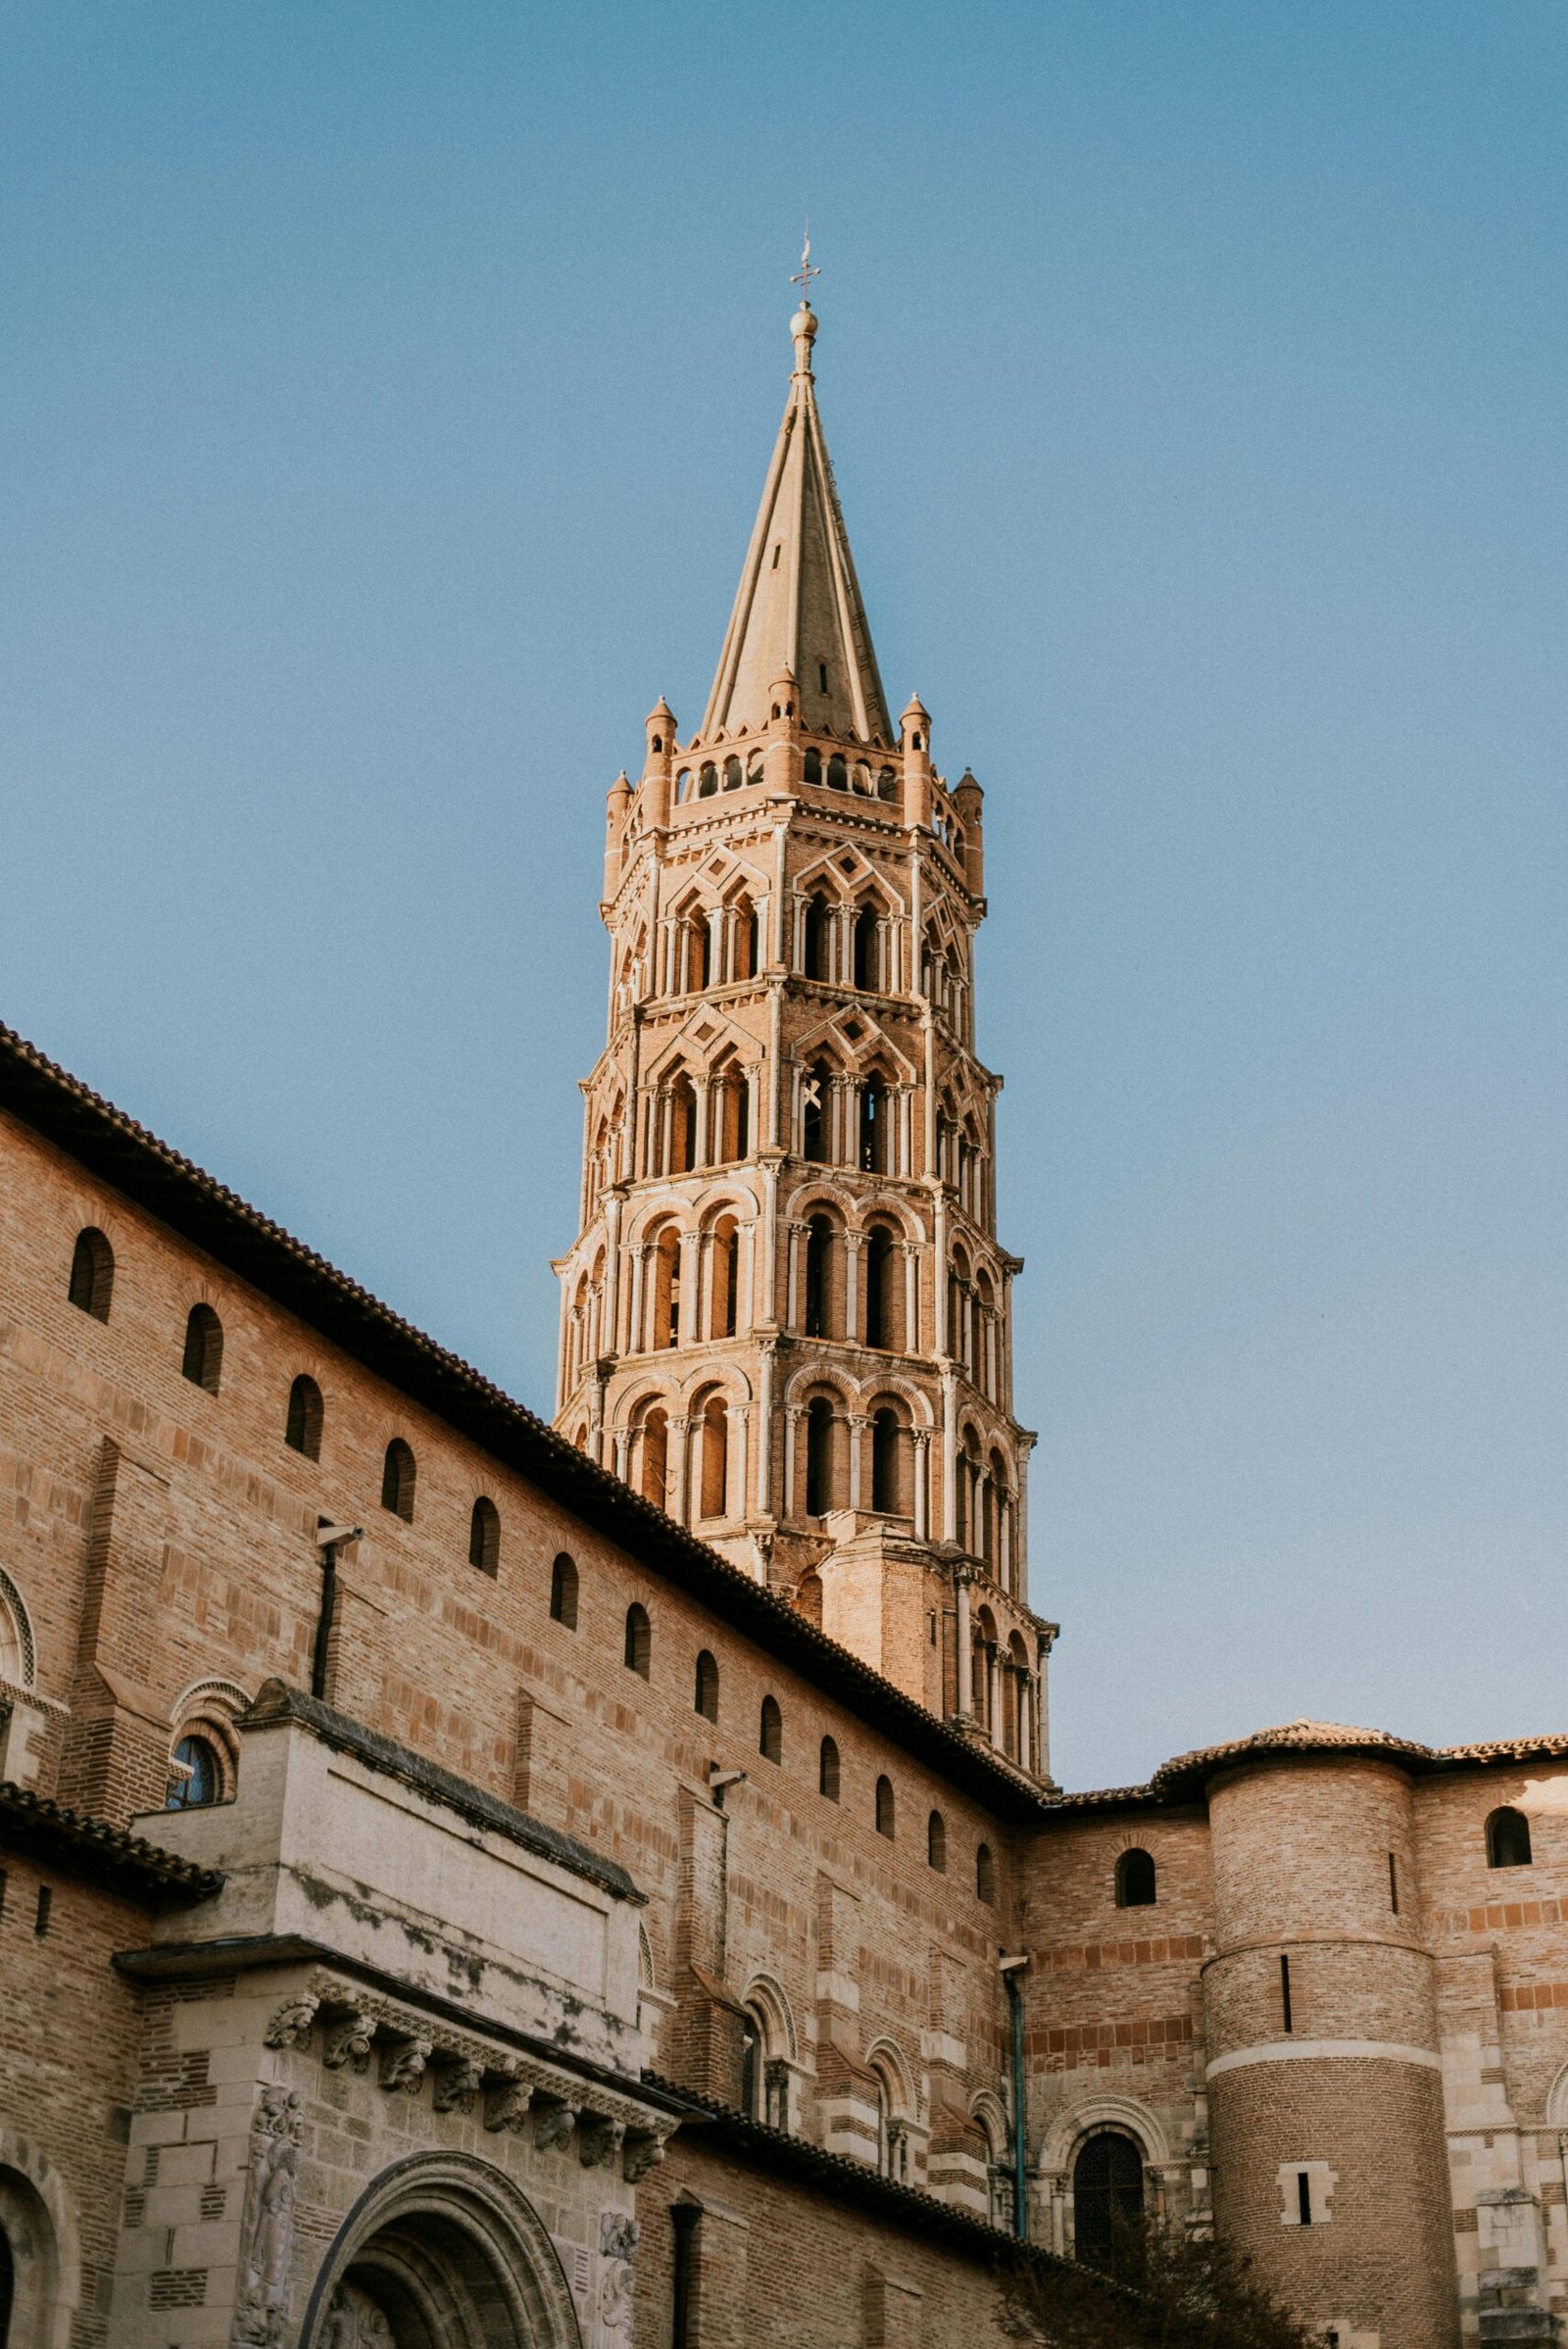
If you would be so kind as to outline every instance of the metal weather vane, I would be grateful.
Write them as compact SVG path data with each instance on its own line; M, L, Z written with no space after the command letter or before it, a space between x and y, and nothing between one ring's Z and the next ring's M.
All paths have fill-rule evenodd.
M811 282L822 273L820 267L813 267L810 260L811 244L808 222L806 227L800 270L792 273L790 281L801 285L803 303L809 309Z

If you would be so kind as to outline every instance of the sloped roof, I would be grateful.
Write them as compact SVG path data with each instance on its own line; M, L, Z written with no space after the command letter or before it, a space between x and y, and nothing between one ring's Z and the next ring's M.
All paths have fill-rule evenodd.
M74 1872L153 1903L197 1901L222 1888L222 1874L199 1866L145 1839L44 1797L8 1780L0 1783L0 1846L70 1866Z

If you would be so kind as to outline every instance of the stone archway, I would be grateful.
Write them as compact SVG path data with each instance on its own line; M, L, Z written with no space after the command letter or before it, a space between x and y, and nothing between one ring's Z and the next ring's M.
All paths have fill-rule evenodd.
M301 2333L302 2349L581 2349L581 2337L569 2290L544 2225L512 2180L490 2165L467 2157L432 2154L412 2157L375 2179L346 2220L317 2277Z
M62 2184L48 2162L30 2143L0 2125L0 2349L66 2349L79 2298L79 2253L73 2214Z

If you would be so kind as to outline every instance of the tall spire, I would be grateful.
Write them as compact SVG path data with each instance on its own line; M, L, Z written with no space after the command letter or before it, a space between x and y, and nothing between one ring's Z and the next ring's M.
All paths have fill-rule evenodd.
M808 236L801 274L803 299L790 324L796 359L787 403L701 733L705 740L762 726L769 716L771 685L787 670L798 679L804 730L894 746L898 738L890 718L816 405L810 351L819 326L808 300L812 269Z

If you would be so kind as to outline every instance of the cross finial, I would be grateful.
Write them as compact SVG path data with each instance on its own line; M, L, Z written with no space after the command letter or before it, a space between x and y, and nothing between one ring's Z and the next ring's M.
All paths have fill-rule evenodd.
M809 308L811 281L822 273L820 268L812 266L810 259L811 246L808 221L806 227L800 270L792 273L790 282L801 284L803 303Z

